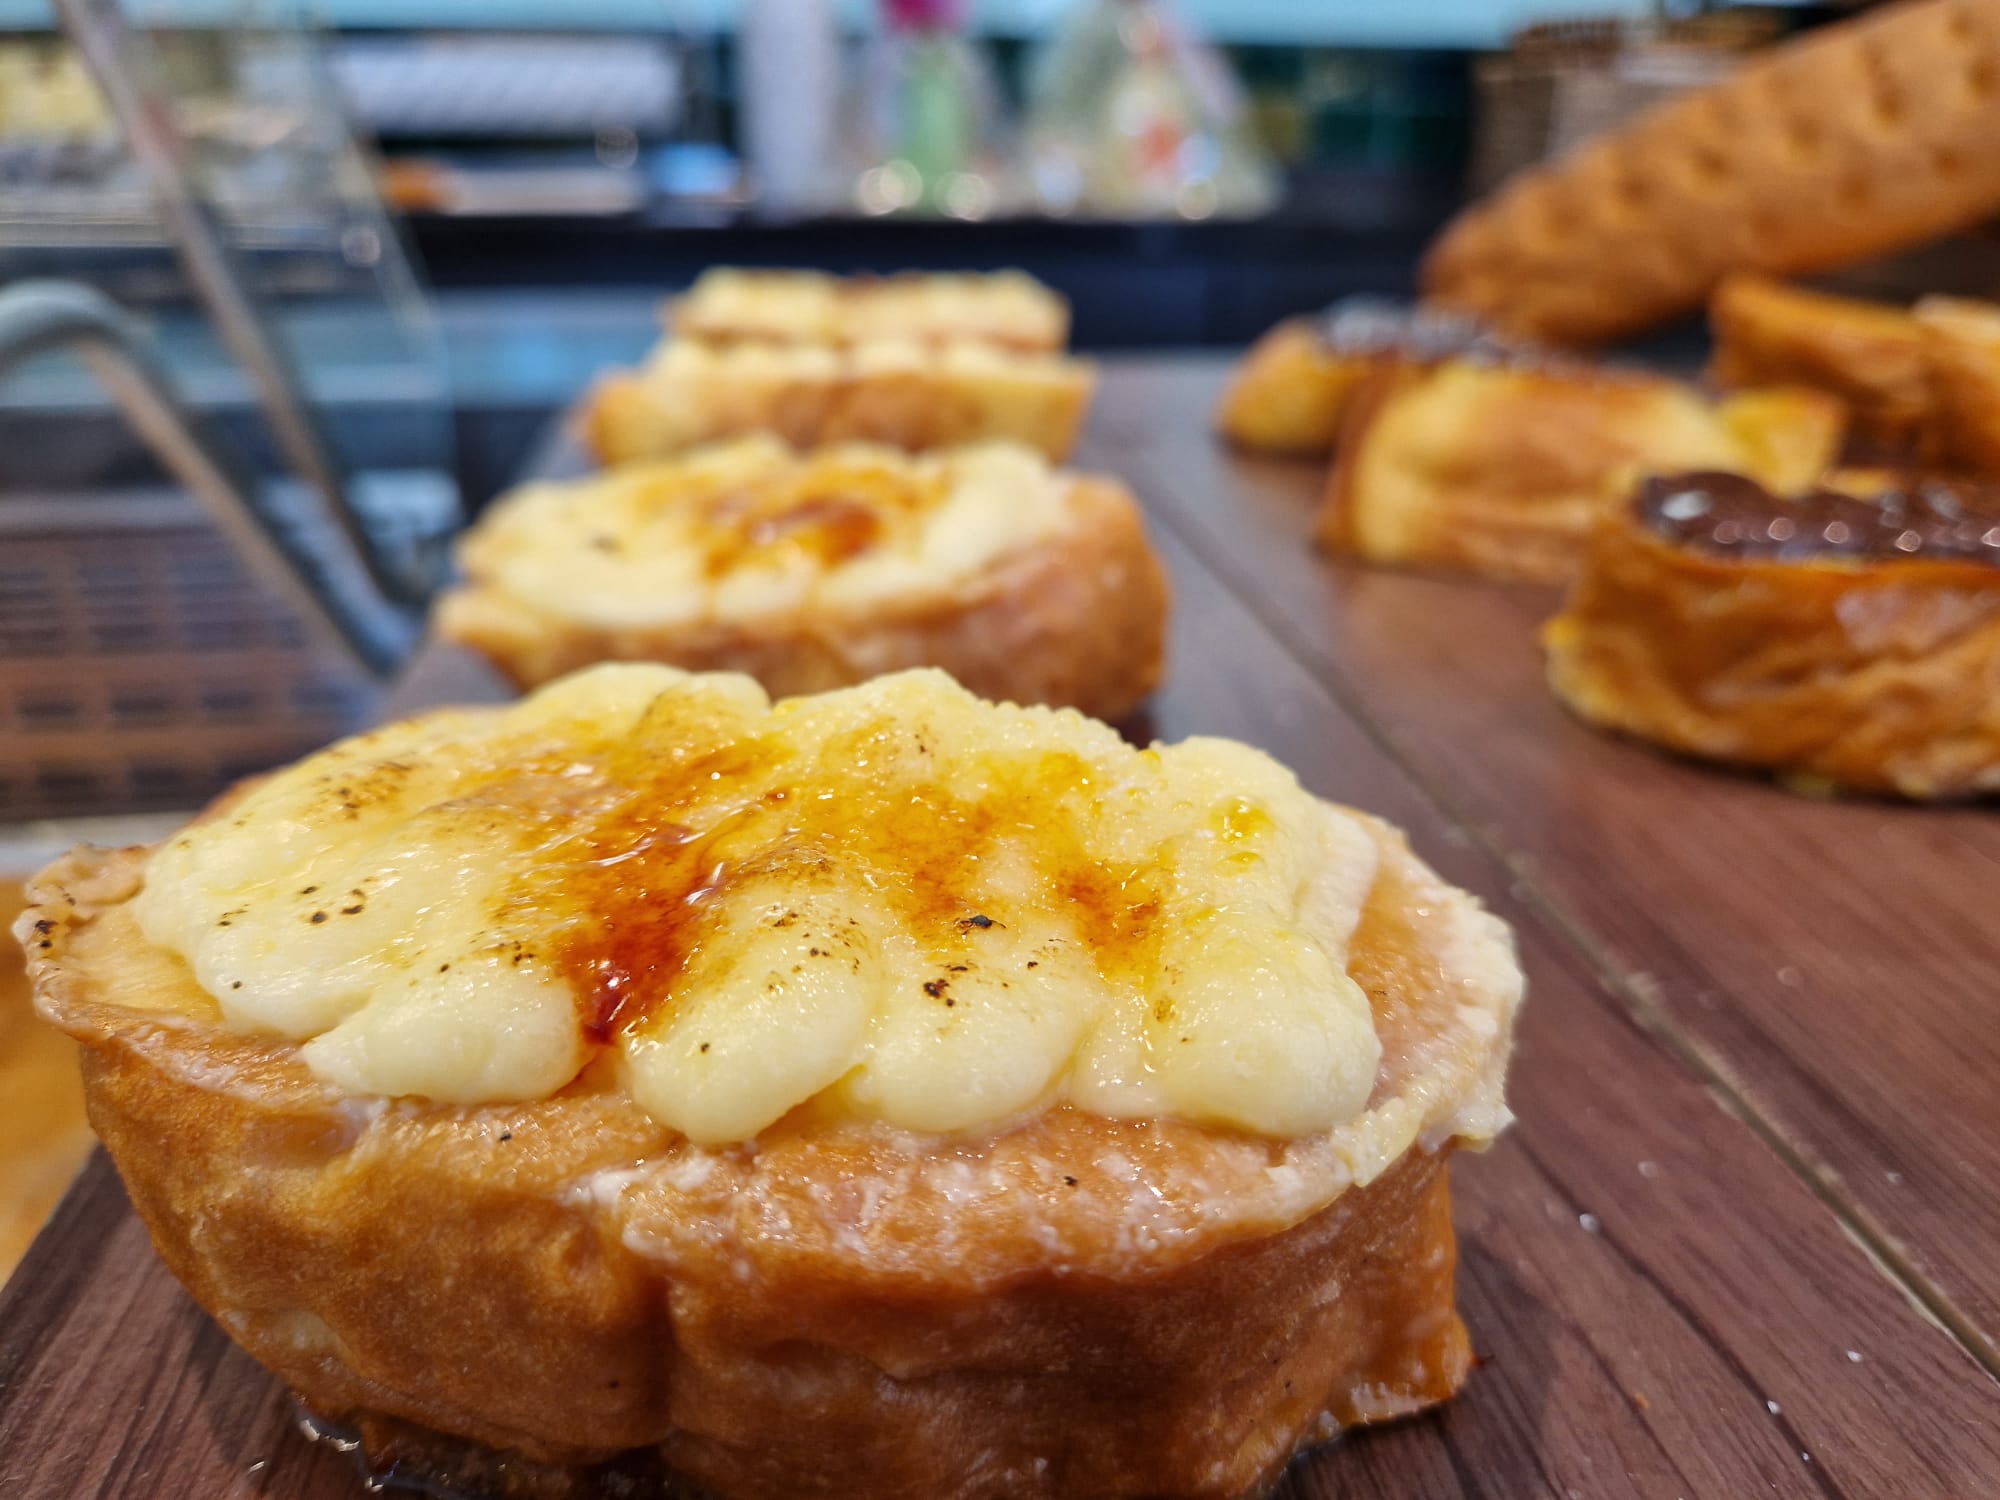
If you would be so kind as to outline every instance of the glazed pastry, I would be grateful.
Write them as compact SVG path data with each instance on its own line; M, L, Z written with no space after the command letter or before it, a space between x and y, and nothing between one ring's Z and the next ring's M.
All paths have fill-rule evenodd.
M1848 405L1852 435L1866 457L1935 458L1935 409L1930 341L1924 325L1904 309L1800 289L1747 274L1725 279L1709 305L1713 352L1706 377L1724 390L1790 383L1835 393Z
M1785 491L1808 486L1838 453L1843 421L1840 402L1816 392L1786 389L1752 392L1714 403L1689 386L1659 377L1547 361L1458 359L1426 364L1397 359L1378 369L1356 395L1316 528L1321 545L1383 563L1454 569L1502 579L1560 583L1573 575L1599 517L1620 504L1640 474L1706 466L1749 473Z
M987 445L919 456L855 444L800 456L764 436L574 480L530 485L498 500L460 542L463 584L439 602L438 632L482 652L521 687L603 660L658 660L697 670L743 670L777 696L833 689L905 667L937 665L986 698L1070 706L1110 719L1128 714L1160 681L1169 593L1134 499L1115 479L1051 471L1039 455L1012 445Z
M1917 302L1912 314L1924 330L1928 344L1934 408L1936 412L1934 450L1937 464L1954 471L2000 479L2000 306L1969 299L1929 296Z
M742 341L843 346L884 339L942 343L971 340L1027 352L1057 352L1066 346L1069 323L1068 305L1047 287L1019 270L984 274L907 273L883 278L841 278L805 271L718 268L704 273L671 308L671 324L678 336L718 345Z
M1290 319L1278 325L1252 346L1234 372L1216 411L1216 426L1223 438L1244 449L1283 455L1318 456L1333 452L1351 395L1386 355L1429 359L1498 349L1471 320L1448 314L1407 310L1367 298L1340 304L1319 317Z
M1933 480L1865 499L1826 489L1785 500L1736 475L1693 474L1648 481L1631 508L1606 520L1561 614L1544 630L1552 687L1582 717L1692 755L1779 772L1804 788L1838 787L1924 798L1965 796L2000 787L2000 492Z
M1909 309L1812 292L1746 276L1724 282L1710 308L1715 350L1708 374L1716 384L1729 388L1787 383L1811 386L1839 395L1848 404L1861 457L1969 473L2000 475L2000 307L1967 299L1929 297Z
M1445 1399L1471 1363L1454 1302L1446 1156L1503 1128L1502 1078L1521 979L1504 926L1427 869L1387 825L1317 800L1265 755L1222 739L1137 750L1079 714L983 704L931 671L772 705L749 678L620 665L578 674L506 709L444 711L356 738L240 791L158 850L78 850L39 877L22 923L42 1014L83 1042L91 1115L165 1261L227 1332L323 1417L359 1430L376 1460L488 1479L512 1497L654 1493L685 1479L721 1500L1242 1497L1272 1480L1298 1446Z
M1521 174L1450 224L1425 260L1421 280L1427 297L1515 335L1561 343L1590 343L1622 337L1699 307L1725 275L1740 269L1792 276L1859 262L1977 223L2000 209L2000 8L1985 0L1920 0L1881 8L1766 51L1719 82L1672 99L1550 165Z
M663 342L640 371L615 373L601 380L586 402L582 423L584 439L604 464L668 455L705 442L768 431L799 447L850 441L879 442L914 451L992 440L1016 440L1060 462L1073 448L1094 388L1093 367L1061 356L1018 354L969 340L937 345L906 339L871 340L846 348L749 342L719 346L679 339Z

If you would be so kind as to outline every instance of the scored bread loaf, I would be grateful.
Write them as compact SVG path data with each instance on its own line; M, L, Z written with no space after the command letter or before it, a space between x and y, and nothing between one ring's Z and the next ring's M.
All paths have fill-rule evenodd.
M1487 319L1502 332L1559 342L1590 344L1628 334L1697 307L1726 273L1744 268L1788 275L1824 269L1891 252L1979 220L2000 208L2000 5L1988 0L1915 0L1818 31L1761 56L1720 82L1672 100L1547 167L1526 173L1449 224L1423 265L1423 288L1433 302Z

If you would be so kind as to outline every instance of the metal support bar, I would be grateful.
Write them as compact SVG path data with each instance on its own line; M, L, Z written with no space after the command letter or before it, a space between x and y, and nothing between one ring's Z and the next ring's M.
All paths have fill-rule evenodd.
M148 88L132 64L133 36L117 0L52 0L58 18L92 74L148 183L184 270L227 347L251 377L274 438L290 467L318 494L378 589L388 598L414 604L415 585L385 568L349 498L331 447L301 392L289 361L246 288L213 211L189 184L187 145L173 122L166 100Z
M117 305L92 288L64 281L30 281L0 291L0 371L37 353L62 347L75 350L170 474L191 493L254 573L322 637L346 649L375 677L387 679L400 664L406 649L394 610L385 604L375 613L327 575L325 560L312 555L270 522L211 434L185 408Z

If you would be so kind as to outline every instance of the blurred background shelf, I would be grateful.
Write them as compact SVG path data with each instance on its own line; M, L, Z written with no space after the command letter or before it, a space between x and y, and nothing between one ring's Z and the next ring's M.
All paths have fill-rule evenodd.
M1230 43L1480 49L1500 46L1515 27L1545 17L1552 8L1545 0L1180 0L1179 13L1213 40ZM323 23L338 29L586 30L643 32L672 26L725 31L735 28L743 8L740 0L438 0L321 0L312 10ZM970 9L971 26L981 34L1015 39L1043 35L1067 9L1067 0L975 0ZM0 29L46 30L53 24L46 0L0 0ZM176 0L173 13L186 24L217 24L241 13L234 0ZM1637 15L1648 9L1647 0L1563 0L1564 14ZM842 22L856 28L872 23L873 9L867 0L839 0Z
M1564 0L1565 26L1519 31L1550 13L1545 0L969 0L962 32L947 0L329 0L124 0L153 113L122 107L120 118L165 120L279 353L354 489L390 497L371 524L437 540L509 484L549 421L605 368L635 363L658 336L660 302L714 265L813 266L836 272L1023 268L1067 299L1083 353L1240 347L1281 319L1352 295L1410 296L1424 247L1482 179L1560 148L1565 136L1736 59L1728 47L1689 47L1646 0ZM57 276L87 282L128 313L196 413L270 497L297 468L244 366L170 236L143 153L127 152L98 83L33 0L0 2L0 282ZM16 601L24 619L43 584L75 599L80 630L121 601L92 581L90 524L116 531L141 559L163 535L114 524L163 505L161 470L76 358L45 353L0 380L0 497L17 519L76 515ZM89 804L186 805L205 771L148 760L145 777L81 774L91 734L146 697L126 660L102 663L103 689L0 710L0 744L70 733L74 752L51 781L24 751L0 767L0 820ZM189 662L176 723L218 736L214 767L279 750L238 747L209 708L219 663ZM306 738L332 732L362 698L342 688L303 704L265 693ZM1762 7L1760 38L1800 23L1796 11ZM177 544L199 553L215 541L168 516ZM1590 109L1569 109L1562 87L1579 74ZM69 647L33 659L59 673ZM231 584L252 615L269 603Z

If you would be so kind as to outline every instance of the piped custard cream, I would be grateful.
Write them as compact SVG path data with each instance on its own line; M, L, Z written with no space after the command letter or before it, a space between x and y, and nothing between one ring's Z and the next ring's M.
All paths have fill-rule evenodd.
M559 604L563 615L599 626L648 626L787 615L806 606L839 610L949 590L1003 554L1029 546L1075 523L1070 480L1029 448L997 442L919 457L867 444L838 445L801 456L767 435L702 448L684 457L627 464L586 479L524 486L496 504L462 544L466 567L513 598Z
M682 332L702 340L759 339L779 343L849 344L879 338L984 340L1027 348L1060 348L1067 332L1067 311L1060 299L1025 273L913 275L846 281L812 272L753 271L719 268L702 274L678 309L676 323Z
M349 740L264 781L154 854L136 910L147 938L182 957L231 1025L298 1041L313 1073L342 1090L472 1103L545 1096L605 1053L638 1104L699 1143L744 1140L802 1105L928 1133L973 1130L1061 1101L1109 1117L1172 1116L1281 1137L1327 1130L1364 1112L1382 1056L1367 998L1346 972L1346 949L1376 875L1377 845L1362 820L1314 798L1265 754L1216 738L1139 750L1080 714L984 703L930 670L773 704L749 678L626 664L576 674L509 708L441 711Z

